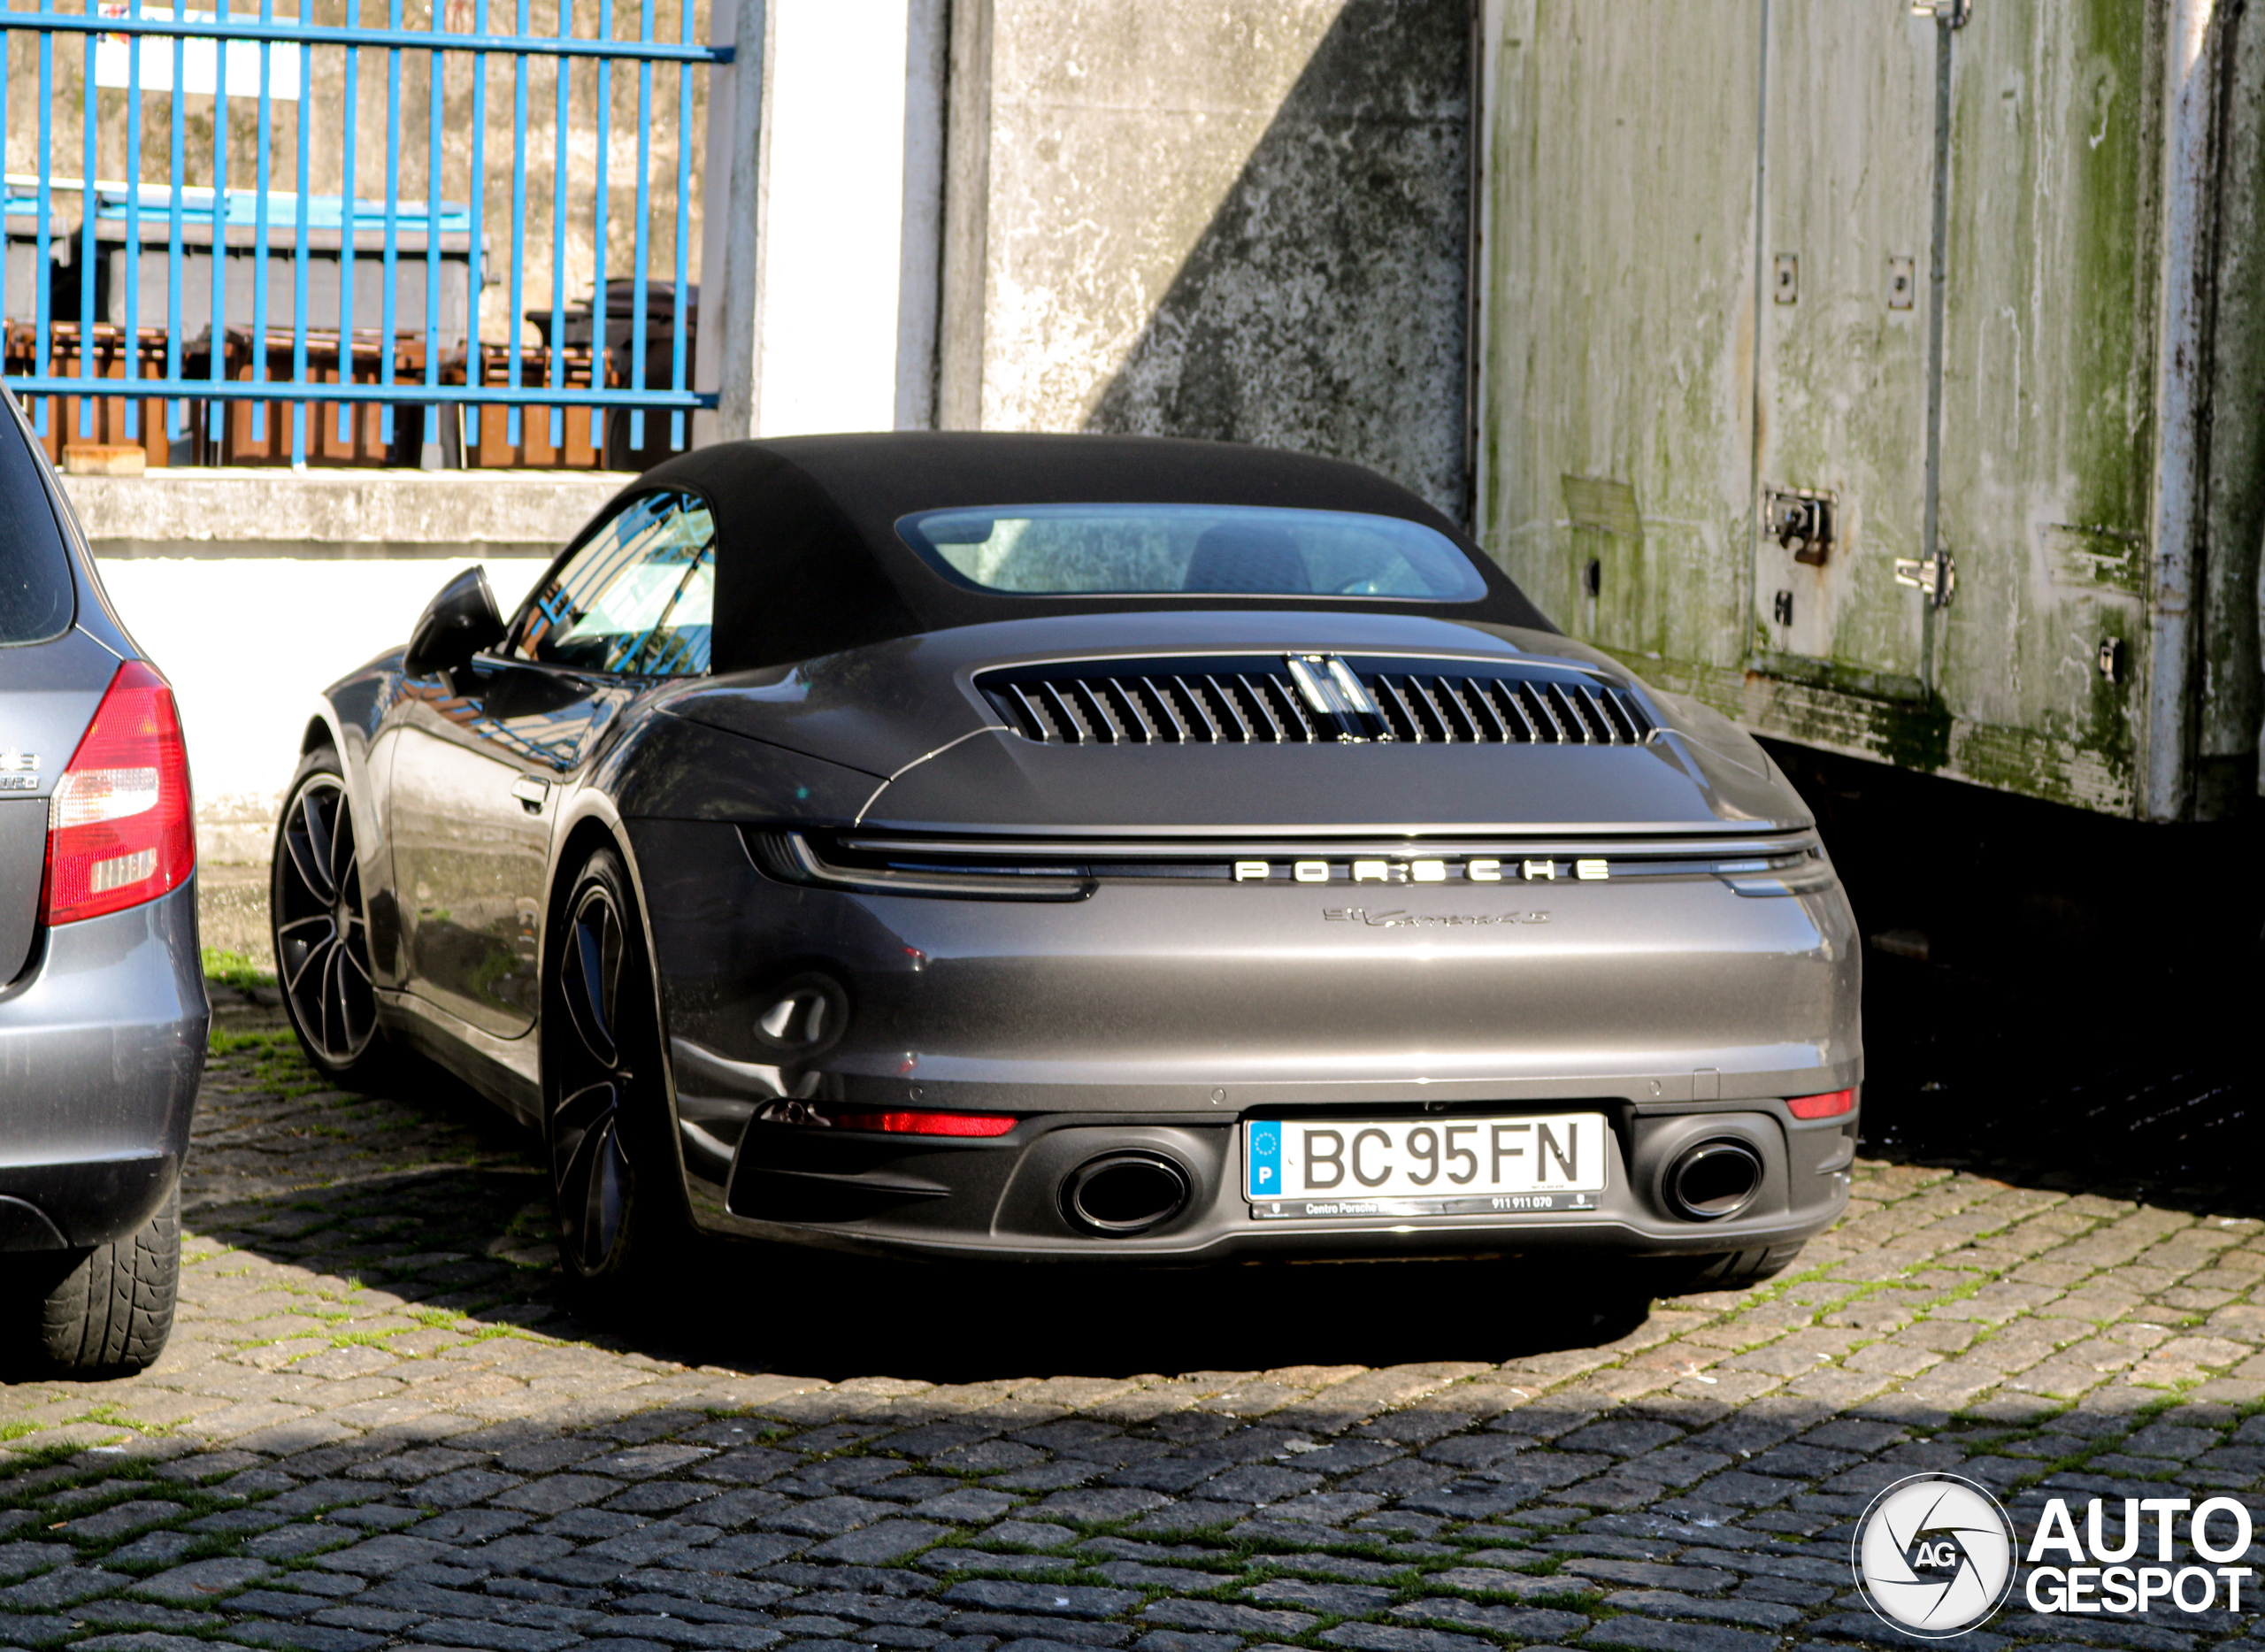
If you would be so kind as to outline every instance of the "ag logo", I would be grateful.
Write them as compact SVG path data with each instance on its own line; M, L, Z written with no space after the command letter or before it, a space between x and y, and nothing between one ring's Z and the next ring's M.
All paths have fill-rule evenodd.
M2014 1537L2012 1524L1996 1501L1980 1486L1952 1475L1924 1474L1900 1480L1876 1497L1858 1525L1852 1554L1855 1578L1870 1607L1891 1626L1923 1639L1944 1639L1965 1633L1986 1620L2005 1599L2012 1582Z

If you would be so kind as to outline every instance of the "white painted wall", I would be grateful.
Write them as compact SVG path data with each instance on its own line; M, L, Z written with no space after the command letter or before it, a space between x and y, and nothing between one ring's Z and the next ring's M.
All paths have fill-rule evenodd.
M103 581L129 632L173 683L189 747L192 780L209 857L232 857L225 822L273 820L293 769L310 710L321 690L365 660L403 642L426 602L470 560L423 559L134 558L97 559ZM548 564L541 558L484 559L500 607L511 613Z
M726 305L752 303L754 364L749 428L735 429L730 406L703 426L726 436L925 427L933 423L942 179L945 0L769 0L763 50L764 91L758 166L737 171L713 159L710 214L756 214L754 279L725 268L724 241L713 238L705 275ZM759 177L756 201L718 202L713 193L751 170ZM703 372L733 331L723 314L702 331Z

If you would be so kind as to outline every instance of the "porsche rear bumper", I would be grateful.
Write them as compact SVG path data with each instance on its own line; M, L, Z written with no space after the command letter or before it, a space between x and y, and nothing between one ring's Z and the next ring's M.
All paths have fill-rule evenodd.
M1578 1247L1638 1256L1717 1252L1795 1242L1829 1226L1845 1203L1856 1116L1796 1120L1785 1100L1861 1082L1855 926L1829 874L1800 893L1741 892L1724 878L1347 887L1101 879L1074 902L982 900L796 886L759 872L730 826L641 820L631 828L667 1003L685 1181L698 1220L713 1231L885 1252L1157 1262L1283 1255L1386 1256ZM1242 1196L1242 1126L1254 1118L1578 1111L1606 1116L1616 1156L1594 1210L1406 1218L1392 1211L1271 1217ZM1086 1232L1063 1208L1064 1182L1097 1156L1143 1153L1178 1167L1189 1195L1173 1218L1130 1237ZM1763 1168L1747 1206L1714 1221L1678 1215L1658 1185L1665 1156L1716 1136L1745 1141ZM778 1121L791 1097L821 1104L1013 1114L1011 1133L983 1140L932 1139ZM810 1050L782 1047L762 1026L783 992L832 994L837 1021Z

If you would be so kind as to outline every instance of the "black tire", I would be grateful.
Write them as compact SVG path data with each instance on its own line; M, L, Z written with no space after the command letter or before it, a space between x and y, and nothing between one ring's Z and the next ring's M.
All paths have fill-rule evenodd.
M281 995L291 1026L311 1063L332 1082L348 1089L375 1091L397 1075L395 1062L378 1018L367 919L366 893L342 767L334 750L326 745L306 754L294 777L278 827L271 869L271 934Z
M551 1174L562 1265L587 1304L615 1312L630 1308L666 1279L687 1241L690 1227L669 1126L668 1087L656 987L625 865L612 849L600 849L583 864L547 936L541 1025L543 1136Z
M1655 1295L1670 1296L1747 1287L1764 1281L1783 1272L1798 1257L1804 1246L1798 1243L1728 1253L1663 1260L1652 1264L1648 1282Z
M179 1187L177 1184L158 1212L133 1233L88 1250L13 1259L45 1265L26 1269L31 1285L26 1353L40 1375L80 1379L117 1378L141 1372L155 1362L165 1346L175 1317L180 1272Z

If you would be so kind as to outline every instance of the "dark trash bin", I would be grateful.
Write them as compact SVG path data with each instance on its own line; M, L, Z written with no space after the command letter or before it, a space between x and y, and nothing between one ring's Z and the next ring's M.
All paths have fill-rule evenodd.
M648 277L645 302L645 367L642 388L665 389L672 386L678 315L676 286ZM633 419L617 409L606 419L605 469L642 472L680 450L670 446L670 414L647 412L641 444L631 445ZM619 387L633 382L633 328L637 314L634 277L611 279L606 283L604 344L610 361L607 383ZM596 330L595 296L566 307L559 318L561 342L569 348L591 349ZM696 354L699 287L687 285L684 318L686 384L691 385ZM524 312L547 344L550 340L552 314L547 307Z
M55 266L65 257L65 224L50 207L49 247L42 261L37 240L37 202L34 197L8 196L0 203L0 222L4 222L4 294L0 294L0 317L8 321L35 321L38 297L42 289L48 291L53 303L52 280Z

